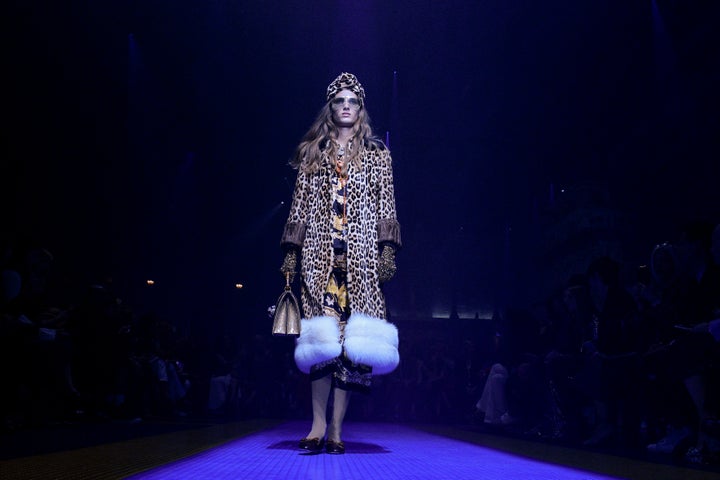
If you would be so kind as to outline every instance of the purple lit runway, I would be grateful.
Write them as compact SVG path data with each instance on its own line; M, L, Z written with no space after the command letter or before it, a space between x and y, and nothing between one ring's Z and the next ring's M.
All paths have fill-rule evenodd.
M454 480L475 479L590 480L620 478L564 467L503 452L400 425L353 423L346 424L344 439L347 449L346 455L304 454L296 448L297 441L309 425L305 422L290 422L224 444L206 452L130 477L134 479L246 479L344 479L450 479Z

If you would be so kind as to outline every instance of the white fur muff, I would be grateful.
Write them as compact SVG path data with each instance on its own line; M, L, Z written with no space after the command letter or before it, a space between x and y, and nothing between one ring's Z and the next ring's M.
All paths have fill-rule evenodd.
M340 333L338 324L335 318L328 316L320 316L307 319L302 319L301 324L300 335L296 341L296 347L294 353L295 362L300 370L305 373L309 373L312 366L339 356L342 349L340 342Z
M353 363L371 366L373 375L380 375L392 372L399 365L398 338L398 331L395 325L383 319L377 318L362 314L352 314L349 319L344 332L345 338L344 345L347 356Z

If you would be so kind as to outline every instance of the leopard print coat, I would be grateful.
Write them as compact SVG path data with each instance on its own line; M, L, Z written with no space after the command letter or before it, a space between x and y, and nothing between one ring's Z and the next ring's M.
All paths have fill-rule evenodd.
M382 319L387 319L384 296L381 292L378 275L379 244L390 243L397 248L401 247L400 226L396 217L391 154L382 144L381 147L364 146L360 158L360 167L349 164L347 190L348 249L347 254L347 287L351 311ZM327 153L323 152L322 165L316 172L308 174L299 169L288 219L280 243L286 248L292 246L301 249L301 273L302 277L301 298L305 318L323 315L322 300L332 268L333 251L331 235L331 227L334 179L336 174Z

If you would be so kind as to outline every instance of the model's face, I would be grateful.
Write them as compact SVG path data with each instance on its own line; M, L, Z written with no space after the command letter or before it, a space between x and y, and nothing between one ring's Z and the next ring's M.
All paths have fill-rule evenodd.
M335 124L339 127L352 127L358 119L360 108L360 103L356 94L349 90L343 89L336 94L330 101L332 112L332 117Z

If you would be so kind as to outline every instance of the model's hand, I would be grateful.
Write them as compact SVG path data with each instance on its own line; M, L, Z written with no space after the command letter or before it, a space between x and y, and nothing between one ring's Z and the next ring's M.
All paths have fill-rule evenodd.
M297 271L297 250L290 248L286 253L284 260L280 269L280 272L284 275L289 275L289 281L293 282L295 275Z
M395 251L393 247L389 245L383 245L379 260L378 274L380 283L388 282L394 275L397 269L395 261Z

